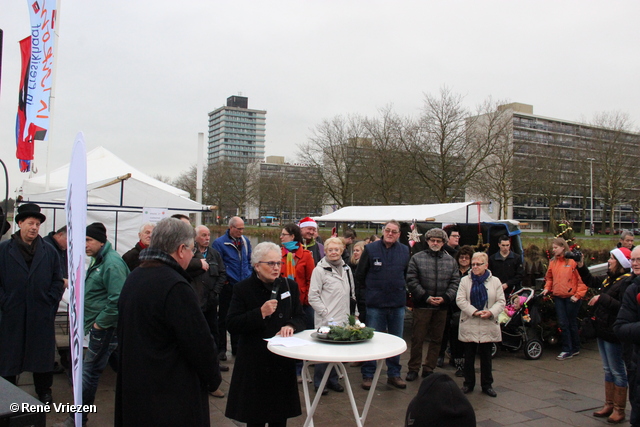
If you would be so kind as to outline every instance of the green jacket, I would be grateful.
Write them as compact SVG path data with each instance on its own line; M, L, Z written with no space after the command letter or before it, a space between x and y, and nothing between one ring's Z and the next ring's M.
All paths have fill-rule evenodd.
M129 273L127 265L116 251L112 249L111 244L107 241L99 253L93 260L86 274L85 287L84 318L84 324L85 334L89 332L93 324L97 323L101 328L105 329L117 326L118 312L118 301L122 287Z

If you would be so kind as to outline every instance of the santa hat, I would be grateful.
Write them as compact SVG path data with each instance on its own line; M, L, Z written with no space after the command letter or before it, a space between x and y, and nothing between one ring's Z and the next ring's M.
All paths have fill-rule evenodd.
M616 259L621 266L626 269L630 269L631 267L630 259L631 255L631 251L625 247L619 247L621 248L616 248L610 251L610 252Z
M317 229L318 227L316 221L309 217L305 217L300 221L298 225L300 228L309 227L313 227Z

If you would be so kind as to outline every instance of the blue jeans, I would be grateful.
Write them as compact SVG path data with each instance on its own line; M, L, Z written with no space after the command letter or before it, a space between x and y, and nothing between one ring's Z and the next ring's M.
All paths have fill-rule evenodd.
M118 343L115 328L111 328L99 330L92 327L90 331L89 343L83 359L83 375L82 379L83 397L83 405L90 405L94 403L100 375L101 375L109 360L110 355L117 347ZM83 412L83 422L87 421L87 414Z
M367 326L371 327L380 332L385 332L403 338L403 333L405 306L394 308L383 308L367 307ZM400 377L401 368L400 361L400 354L386 359L387 371L388 378ZM373 378L376 368L376 361L367 361L362 366L361 371L363 378Z
M603 362L603 367L605 374L605 381L612 382L619 387L627 387L628 383L626 370L622 355L622 344L618 343L612 343L597 337L598 348Z
M318 389L328 366L328 363L316 363L314 367L314 385L316 389ZM339 376L336 368L333 368L329 375L327 380L327 384L338 385Z
M574 303L570 298L566 298L554 297L554 303L558 319L558 323L561 330L562 348L562 352L574 353L580 351L580 339L578 329L577 315L581 304L581 299Z

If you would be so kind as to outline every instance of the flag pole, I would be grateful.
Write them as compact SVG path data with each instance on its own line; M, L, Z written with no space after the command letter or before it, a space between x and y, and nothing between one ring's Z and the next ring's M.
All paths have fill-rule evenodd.
M45 191L50 191L50 172L49 167L50 153L52 150L52 142L53 118L54 112L56 80L57 73L56 71L58 59L59 29L60 25L60 12L61 0L56 0L56 16L53 30L54 34L54 46L53 50L54 64L52 70L51 93L49 103L49 108L50 114L46 153L45 168L46 177L45 182Z

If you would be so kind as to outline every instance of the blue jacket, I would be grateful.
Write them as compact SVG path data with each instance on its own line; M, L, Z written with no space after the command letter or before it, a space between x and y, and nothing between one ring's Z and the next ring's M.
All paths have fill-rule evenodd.
M251 245L249 240L245 236L241 236L242 242L242 246L240 250L237 249L228 231L213 242L212 247L218 251L222 257L226 270L229 283L234 284L247 278L252 275L251 261Z
M406 288L405 275L410 256L408 247L400 242L396 242L388 249L381 239L366 246L360 259L356 273L355 281L365 298L366 307L383 308L397 308L406 306Z

